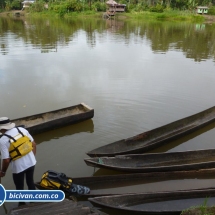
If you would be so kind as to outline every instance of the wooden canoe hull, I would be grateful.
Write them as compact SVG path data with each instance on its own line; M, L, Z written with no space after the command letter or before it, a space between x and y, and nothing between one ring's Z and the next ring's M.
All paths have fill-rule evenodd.
M106 145L95 149L87 153L85 153L91 157L113 156L117 155L141 153L149 151L161 146L169 142L177 139L185 135L193 132L215 121L215 106L208 109L193 115L173 122L168 124L143 133L137 135L127 139L123 139Z
M101 207L109 208L117 210L120 214L124 212L128 212L130 214L143 214L172 215L181 214L182 211L189 208L193 206L199 206L204 204L205 199L207 199L207 206L214 206L215 194L215 187L210 189L194 190L189 190L169 192L148 193L132 194L116 195L112 196L108 196L89 198L88 200L92 203Z
M194 170L211 168L215 168L215 149L209 149L205 150L200 150L180 152L164 153L158 153L138 154L124 155L120 155L112 157L88 158L84 159L85 163L90 166L102 168L110 169L123 172L150 172L171 171Z
M100 176L84 177L76 178L72 178L73 183L85 186L90 188L91 192L83 196L87 197L91 197L111 195L134 193L149 192L153 190L157 192L162 191L173 191L179 189L176 185L180 185L180 189L196 189L200 188L204 189L213 186L215 181L215 169L204 169L196 171L184 171L162 172L141 173L129 174L112 175ZM35 184L38 189L45 189L37 182Z
M13 122L18 126L20 125L24 125L27 130L32 134L37 134L46 131L61 127L68 125L73 124L87 120L93 118L94 114L94 111L95 110L83 103L73 106L44 113L34 115L16 119L10 120Z

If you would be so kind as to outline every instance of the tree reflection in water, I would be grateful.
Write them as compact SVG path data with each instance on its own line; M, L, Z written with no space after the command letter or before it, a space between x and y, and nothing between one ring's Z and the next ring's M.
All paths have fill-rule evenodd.
M187 58L191 58L198 62L210 58L215 59L215 42L213 38L215 38L215 30L212 24L197 24L182 22L177 23L164 21L160 22L138 21L119 20L121 19L108 20L87 18L79 18L68 20L44 18L27 18L23 17L15 18L10 18L0 17L0 33L1 37L6 35L12 32L16 37L16 39L21 39L28 43L32 44L34 48L41 50L41 53L53 52L57 52L59 47L66 47L68 44L76 39L80 31L84 31L86 36L86 42L91 48L97 45L99 39L103 37L106 33L114 33L117 38L124 39L126 44L143 39L144 38L151 41L151 49L155 52L164 53L171 50L181 50ZM1 50L0 54L7 55L10 51L8 40L1 40L0 44Z

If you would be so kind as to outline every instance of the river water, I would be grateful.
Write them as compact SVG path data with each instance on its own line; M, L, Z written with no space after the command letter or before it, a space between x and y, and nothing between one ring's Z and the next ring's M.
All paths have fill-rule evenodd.
M39 181L43 173L49 169L64 173L73 177L116 174L106 170L95 170L84 163L86 152L100 146L144 132L207 109L215 105L214 95L215 91L215 29L213 24L199 24L180 22L150 22L146 20L137 20L117 19L109 20L88 18L67 20L46 18L36 19L23 17L13 18L0 17L0 115L13 119L66 107L84 102L95 110L94 118L85 122L33 136L37 144L37 164L35 172L35 181ZM215 123L206 128L156 150L156 152L167 152L215 148ZM6 177L2 179L2 183L6 189L14 189L10 169ZM15 203L5 203L7 210L11 209ZM0 214L6 213L1 206ZM176 186L180 186L180 181Z

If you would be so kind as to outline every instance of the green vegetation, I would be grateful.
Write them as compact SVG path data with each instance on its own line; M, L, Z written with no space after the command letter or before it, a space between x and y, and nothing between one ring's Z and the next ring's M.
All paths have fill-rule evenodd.
M122 4L126 4L126 12L122 14L124 17L128 17L136 19L142 19L163 20L180 21L203 22L205 18L201 15L196 14L195 10L196 6L200 5L209 6L209 15L215 15L215 0L118 0L117 2ZM34 4L31 4L29 8L25 8L25 11L31 14L31 16L57 16L67 18L75 17L80 16L101 16L107 9L106 1L102 0L39 0L35 0ZM20 10L22 7L22 0L0 0L0 12L5 11L16 10Z
M163 19L167 19L172 15L176 17L176 19L184 19L187 15L194 14L196 6L201 5L208 6L210 9L210 14L215 14L215 7L212 6L215 5L215 0L118 0L117 2L122 4L126 4L126 13L141 13L140 16L144 11L144 13L149 12L156 13L158 18ZM93 14L99 12L103 12L107 10L106 1L102 0L36 0L27 10L32 13L45 12L53 12L61 16L67 15L71 13L76 13ZM0 0L0 8L5 11L21 9L23 0ZM188 13L181 15L178 11L182 13Z
M190 208L183 211L182 211L181 215L214 215L215 213L215 207L213 206L214 207L209 207L207 206L208 198L206 198L203 203L203 204L199 206L195 206Z
M185 21L200 22L204 21L204 17L200 15L193 13L192 13L188 11L173 10L167 9L169 10L165 10L161 13L152 13L147 11L139 12L132 12L128 14L126 14L130 17L138 19L149 19L164 20L181 21Z
M209 8L208 13L210 15L215 15L215 6L213 6Z

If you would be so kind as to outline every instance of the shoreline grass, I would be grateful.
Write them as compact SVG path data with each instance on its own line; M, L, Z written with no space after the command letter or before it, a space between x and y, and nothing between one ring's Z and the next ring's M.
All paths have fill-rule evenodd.
M192 208L186 210L181 213L181 215L214 215L215 213L215 206L211 207L206 207L203 211L201 207L200 209L201 206L198 207Z
M204 200L203 204L196 206L194 206L183 211L182 211L181 215L214 215L215 213L215 206L209 207L207 206L208 198L208 197Z
M132 11L132 12L117 13L116 16L119 19L128 19L133 20L131 19L138 20L145 19L153 21L180 21L199 22L203 22L206 20L204 16L193 13L189 11L183 11L165 10L163 13L145 11L137 12ZM46 17L67 18L65 19L74 18L79 18L83 17L83 18L87 17L96 18L102 17L104 12L89 11L75 12L65 13L63 17L59 14L53 11L33 12L29 12L28 11L24 12L25 17L26 16L37 17ZM14 13L10 11L6 12L1 12L0 15L3 14L10 14Z
M142 12L132 12L127 14L128 17L131 18L136 19L140 19L144 18L147 19L158 20L163 21L161 20L172 21L184 21L199 22L203 22L205 21L205 17L204 16L189 12L190 11L175 11L171 10L169 11L165 11L161 13L150 12L146 11Z
M145 12L141 12L119 13L115 16L119 19L142 19L164 21L181 21L200 22L204 22L205 20L204 16L199 15L191 13L178 11L165 11L161 13L151 12L147 11L143 11ZM77 12L67 13L62 17L66 18L83 17L93 17L97 18L102 17L104 12L86 11L82 11L84 12ZM35 16L47 16L49 13L52 17L54 14L57 18L58 15L60 18L60 15L56 13L49 11L50 12L30 13L30 15Z

